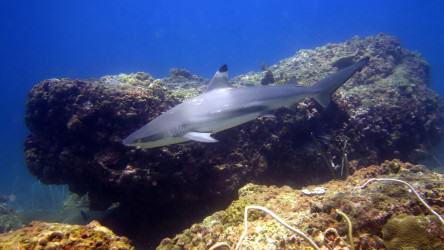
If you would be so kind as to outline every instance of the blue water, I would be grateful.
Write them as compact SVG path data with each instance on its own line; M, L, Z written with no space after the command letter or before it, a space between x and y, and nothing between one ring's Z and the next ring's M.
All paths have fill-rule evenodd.
M184 67L197 74L209 77L221 63L229 63L232 75L258 69L263 64L272 64L302 48L311 48L330 42L341 42L355 35L364 36L383 32L398 36L406 48L420 52L432 66L432 87L444 95L444 17L444 1L384 0L360 1L352 0L322 1L318 0L302 1L248 0L202 1L140 1L108 0L104 1L16 0L1 0L0 5L0 81L1 85L0 98L1 119L0 128L0 194L16 193L23 196L36 189L37 182L29 174L23 162L22 144L27 132L24 123L24 106L27 92L34 84L43 79L55 77L80 77L87 78L123 72L146 71L158 77L165 76L171 67Z

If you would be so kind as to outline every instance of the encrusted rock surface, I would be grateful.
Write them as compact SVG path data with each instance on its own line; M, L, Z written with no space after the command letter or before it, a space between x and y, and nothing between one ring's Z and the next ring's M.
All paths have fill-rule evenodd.
M23 224L21 220L13 208L9 207L6 203L1 203L0 201L0 233L3 233L11 231L16 229L22 226Z
M405 160L414 161L428 155L427 151L443 133L442 99L428 87L429 66L419 55L403 49L396 38L384 34L363 38L355 38L344 43L331 44L311 50L303 50L265 70L273 73L274 84L281 84L290 79L296 79L300 84L309 85L337 70L335 66L350 58L357 60L365 56L370 58L369 65L355 75L334 95L332 105L324 110L312 100L306 100L289 109L280 109L275 112L276 118L262 118L215 135L220 142L213 144L190 143L146 150L125 147L121 143L122 138L185 99L196 95L204 89L205 79L180 69L173 69L169 77L156 79L145 73L125 74L104 77L95 81L64 79L48 79L38 84L30 91L27 104L26 123L30 132L25 144L25 152L28 168L44 183L67 183L73 192L88 193L92 208L106 208L116 201L127 208L135 218L148 210L161 218L168 214L158 215L167 207L173 210L175 206L196 207L211 200L222 200L235 195L238 189L249 182L276 183L295 186L323 181L339 175L341 170L327 167L346 165L346 171L396 157ZM240 87L260 85L265 72L249 73L233 78L233 85Z
M217 242L225 242L232 247L236 244L243 230L243 214L245 206L258 205L270 209L292 226L301 230L313 238L322 249L349 249L348 230L346 222L335 210L340 209L349 217L352 223L353 239L356 249L387 249L391 250L408 249L444 249L444 225L421 204L414 194L403 185L389 182L377 182L370 184L364 189L355 189L370 178L394 178L406 181L412 185L432 208L440 214L444 214L444 177L421 166L393 160L359 170L343 181L331 181L321 185L327 192L319 195L307 195L300 189L296 189L286 186L271 186L248 184L239 190L239 198L224 210L215 213L172 238L165 238L157 248L158 250L169 249L208 249ZM260 211L252 211L249 216L249 233L242 245L242 249L311 249L308 244L278 223L271 217ZM341 238L331 240L329 233L332 229L337 231Z
M111 250L130 250L134 249L127 238L116 236L112 231L101 225L96 220L85 226L70 225L55 223L48 223L36 221L25 227L10 233L0 234L0 250L18 249L29 250L71 249L86 250L90 249Z
M430 216L401 215L390 219L384 226L382 230L383 237L386 243L387 249L433 249L440 250L444 249L444 227L440 228L434 217Z

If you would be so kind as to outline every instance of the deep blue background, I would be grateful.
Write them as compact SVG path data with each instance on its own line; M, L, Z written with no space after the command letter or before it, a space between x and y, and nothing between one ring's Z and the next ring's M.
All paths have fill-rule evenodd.
M0 98L1 121L0 126L0 193L19 192L16 188L23 186L22 190L29 190L29 184L32 180L23 164L22 145L26 132L23 120L24 106L27 91L40 80L53 77L92 77L123 72L146 71L158 77L166 75L170 67L185 67L195 73L209 77L221 63L229 63L232 75L257 69L263 64L272 64L302 48L311 48L330 42L339 42L356 35L363 36L384 32L398 36L406 48L421 52L432 66L433 87L444 94L444 21L441 16L444 11L444 1L383 0L361 1L353 0L321 1L312 0L308 1L242 0L206 1L202 0L136 1L108 0L104 1L66 0L0 0L0 81L1 85Z

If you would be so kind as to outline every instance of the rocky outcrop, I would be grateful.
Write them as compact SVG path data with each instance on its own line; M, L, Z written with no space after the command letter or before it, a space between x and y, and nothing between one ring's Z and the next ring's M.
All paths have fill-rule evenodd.
M130 250L134 249L127 238L116 236L112 231L100 225L96 220L85 226L61 224L57 223L48 223L36 221L25 227L9 233L0 234L0 249L22 249L26 250L37 249L47 250L54 249L92 249L115 250Z
M157 249L207 249L223 242L225 246L235 246L244 230L244 207L252 205L262 206L272 211L292 227L297 228L312 238L321 249L352 249L348 236L351 229L355 249L387 249L391 250L406 249L444 249L444 220L432 214L405 185L388 181L374 182L362 188L356 188L371 178L390 178L407 181L438 214L444 214L444 177L429 170L423 166L394 161L385 161L382 165L373 165L358 171L344 181L331 181L318 186L309 186L302 189L296 189L286 186L280 187L249 184L239 189L239 199L232 202L230 206L209 216L199 223L193 225L174 237L163 239ZM261 211L252 210L249 214L249 226L248 235L242 243L242 249L312 249L304 240ZM352 226L348 227L346 219L337 212L341 211L351 222ZM316 188L324 190L315 194L306 191ZM223 247L213 249L229 249Z
M403 49L396 38L384 34L365 38L355 38L343 43L331 44L311 50L302 50L292 57L285 59L261 72L252 72L233 78L232 83L238 87L259 85L266 74L272 74L274 83L267 80L267 84L283 84L292 78L302 85L309 85L337 70L340 65L366 56L370 58L368 66L354 76L334 94L332 106L324 110L312 100L307 99L291 108L277 110L274 118L265 117L215 135L220 142L213 144L190 143L146 150L126 147L120 143L122 138L185 99L198 94L204 89L205 80L184 70L174 69L169 77L156 79L145 73L102 77L98 80L49 79L35 85L28 95L26 122L30 132L25 144L26 163L31 172L45 183L68 184L71 190L78 193L88 193L92 208L104 209L116 201L130 209L132 215L147 213L147 209L157 215L167 207L184 206L191 207L235 196L238 189L249 182L276 183L296 186L330 179L367 165L396 157L405 160L415 161L426 156L429 149L443 133L442 99L428 87L429 66L419 55Z

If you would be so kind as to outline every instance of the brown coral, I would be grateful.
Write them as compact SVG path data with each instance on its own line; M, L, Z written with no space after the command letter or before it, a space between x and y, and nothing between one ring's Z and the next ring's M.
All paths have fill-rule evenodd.
M112 250L130 250L134 249L127 238L116 236L112 231L101 225L96 220L85 226L70 225L55 223L48 223L36 221L25 227L9 233L0 234L0 249L5 250L13 249L28 250L74 249L83 250L93 249Z

